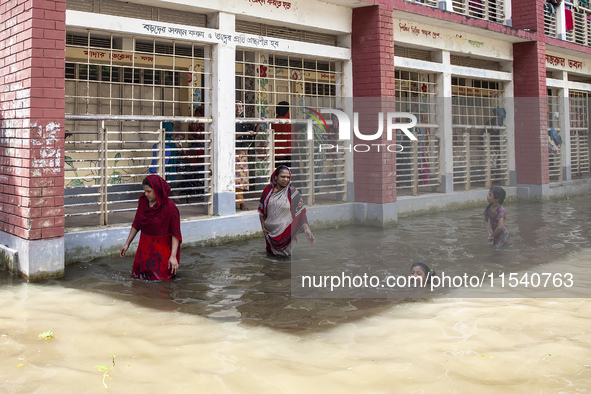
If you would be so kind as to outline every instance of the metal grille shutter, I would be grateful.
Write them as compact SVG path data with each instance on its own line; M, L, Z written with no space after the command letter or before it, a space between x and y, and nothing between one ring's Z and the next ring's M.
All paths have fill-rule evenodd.
M328 34L292 29L286 27L274 26L253 22L236 20L236 32L263 36L268 37L278 38L333 46L337 46L337 36Z
M431 61L431 52L427 50L423 50L414 48L395 46L395 56L414 59L419 60L427 61Z
M206 27L207 23L207 15L157 7L153 7L112 0L67 0L66 8L72 10L96 13L149 20L167 22L199 27Z
M460 56L454 55L450 55L450 64L458 66L470 67L475 68L498 71L502 70L499 62L491 61Z

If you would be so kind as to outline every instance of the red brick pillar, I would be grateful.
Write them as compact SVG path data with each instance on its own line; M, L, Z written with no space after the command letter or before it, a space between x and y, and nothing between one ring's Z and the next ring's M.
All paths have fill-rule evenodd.
M354 111L360 113L359 129L362 134L375 134L378 127L377 116L379 112L384 112L384 123L387 112L395 112L394 102L395 92L394 61L393 10L389 5L380 4L373 6L354 8L352 16L352 55ZM365 220L367 224L381 226L396 221L396 193L395 152L389 152L385 147L396 143L395 135L391 141L386 140L386 125L382 137L372 141L364 141L354 137L351 144L361 148L354 152L354 188L355 202L366 203ZM372 148L367 152L363 152L368 144Z
M64 183L65 55L65 28L66 0L0 0L0 225L0 244L18 252L18 267L14 268L28 279L63 275L64 265Z
M519 192L525 197L544 198L549 194L548 133L545 45L544 38L544 15L543 2L517 2L512 2L512 10L513 26L522 29L528 29L536 33L537 41L517 43L513 46L514 59L515 133L516 179L518 186L523 186Z

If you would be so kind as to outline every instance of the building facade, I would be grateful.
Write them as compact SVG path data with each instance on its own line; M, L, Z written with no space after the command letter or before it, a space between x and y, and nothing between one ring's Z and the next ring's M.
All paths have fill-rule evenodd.
M503 185L512 197L540 200L589 190L589 93L591 89L591 9L585 1L522 2L503 0L394 0L368 1L346 0L236 0L229 2L121 2L113 0L35 1L0 0L0 124L0 242L6 264L28 278L62 275L66 262L116 252L132 220L142 179L150 173L162 174L173 187L173 196L181 212L186 242L198 242L221 235L235 236L257 233L257 213L236 214L239 203L256 210L260 193L277 163L291 166L294 184L301 190L319 221L385 226L397 221L399 214L481 199L491 185ZM343 110L367 136L378 128L377 112L412 114L416 120L412 140L400 130L378 134L370 140L354 133L352 139L339 138L339 118L325 110ZM237 124L261 125L252 139ZM238 100L244 112L234 111Z

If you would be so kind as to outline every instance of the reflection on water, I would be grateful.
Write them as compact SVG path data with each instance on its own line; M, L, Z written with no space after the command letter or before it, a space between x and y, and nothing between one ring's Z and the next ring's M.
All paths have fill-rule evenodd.
M371 391L376 392L485 392L489 391L540 392L577 392L591 387L591 361L587 356L591 350L591 306L587 299L463 298L460 290L450 298L403 300L379 298L291 298L291 270L328 261L350 271L370 269L380 273L409 274L411 262L424 261L437 271L465 272L575 269L584 289L589 289L591 250L589 197L540 204L520 203L506 206L513 246L499 253L487 244L480 208L403 219L393 229L343 228L316 232L317 246L310 249L302 239L292 262L265 255L263 239L235 242L222 247L183 248L178 280L170 282L150 283L130 279L132 258L102 258L67 266L65 278L40 284L27 284L1 273L0 280L0 381L8 392L62 392L64 387L86 392L103 391L102 375L94 365L110 363L112 354L117 362L107 381L113 390L154 392L165 387L176 392L193 392L197 386L206 392L260 392L265 387L277 387L279 392ZM36 335L50 328L56 335L48 340L38 340Z

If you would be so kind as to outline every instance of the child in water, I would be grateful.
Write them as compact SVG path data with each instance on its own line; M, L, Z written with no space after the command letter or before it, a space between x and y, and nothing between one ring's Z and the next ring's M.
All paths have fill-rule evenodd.
M506 216L505 210L502 205L506 197L506 193L503 188L497 186L490 188L487 198L487 202L489 203L484 211L484 224L488 234L488 241L492 241L494 247L498 249L506 245L509 240L509 233L504 225L504 221Z
M415 263L411 267L411 277L417 277L416 285L421 287L427 285L430 281L432 276L436 275L435 271L431 269L424 263L419 262Z

